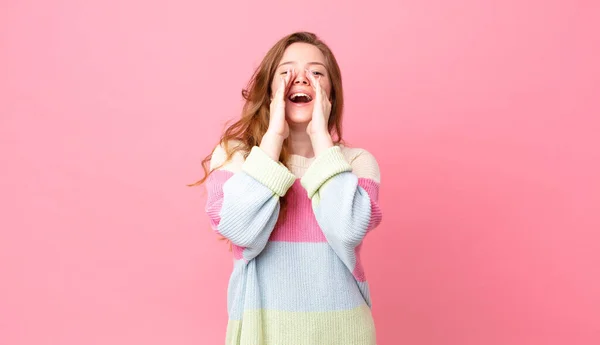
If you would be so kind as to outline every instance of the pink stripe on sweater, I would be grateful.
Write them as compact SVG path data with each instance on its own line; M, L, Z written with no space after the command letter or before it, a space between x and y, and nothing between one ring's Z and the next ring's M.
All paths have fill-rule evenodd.
M235 260L239 260L243 259L243 252L245 248L243 247L232 244L232 248L233 256Z
M223 185L233 174L233 172L225 170L214 170L208 178L206 182L207 193L206 212L209 218L211 227L215 232L219 234L218 227L221 219L220 217L220 213L223 203ZM235 260L243 259L243 252L245 248L232 244L232 252Z
M298 178L287 192L285 197L287 204L287 209L283 221L278 222L270 237L270 241L295 242L325 242L327 241L321 229L318 224L313 211L311 201L308 197L306 190L302 186Z
M379 183L371 179L365 178L359 178L358 185L364 189L370 197L371 209L371 215L370 222L368 226L367 231L369 231L377 227L381 223L382 219L382 212L379 206Z
M224 170L216 170L206 179L207 197L206 206L205 210L209 218L211 226L214 230L218 232L218 226L220 222L220 213L223 202L223 185L233 174L232 172Z
M297 179L285 196L288 207L283 222L278 223L270 237L270 241L301 242L325 242L327 241L314 215L311 201L308 197L306 190L301 186L300 179ZM359 178L358 185L364 189L370 197L371 201L371 217L367 232L373 229L380 223L382 218L382 214L378 204L379 184L373 180L366 178Z

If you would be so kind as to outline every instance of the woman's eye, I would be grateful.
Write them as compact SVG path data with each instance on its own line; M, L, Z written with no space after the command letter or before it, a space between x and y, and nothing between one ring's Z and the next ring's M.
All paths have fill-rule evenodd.
M313 71L311 72L315 75L322 75L320 76L324 75L320 72L318 71Z
M284 71L279 74L283 75L287 74L287 71Z

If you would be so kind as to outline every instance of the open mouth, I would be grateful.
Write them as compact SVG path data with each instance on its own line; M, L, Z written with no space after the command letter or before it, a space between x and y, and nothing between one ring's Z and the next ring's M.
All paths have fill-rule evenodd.
M288 98L291 102L296 103L307 103L312 101L312 97L310 95L303 93L292 93Z

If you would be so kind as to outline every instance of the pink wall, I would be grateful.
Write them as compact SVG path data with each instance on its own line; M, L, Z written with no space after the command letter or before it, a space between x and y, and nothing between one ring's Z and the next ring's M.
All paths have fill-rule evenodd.
M380 344L444 345L517 344L600 344L600 128L599 25L592 21L600 8L597 1L441 1L427 0L347 2L343 1L241 1L235 6L225 1L161 1L22 1L12 0L1 4L0 122L1 187L0 256L0 345L222 344L226 319L226 285L232 262L224 244L216 241L203 212L204 194L184 185L200 176L199 160L211 149L225 120L235 117L240 109L240 91L268 47L283 35L300 28L317 32L332 46L343 69L347 103L346 132L349 142L373 151L381 163L384 224L366 240L366 272L371 283Z

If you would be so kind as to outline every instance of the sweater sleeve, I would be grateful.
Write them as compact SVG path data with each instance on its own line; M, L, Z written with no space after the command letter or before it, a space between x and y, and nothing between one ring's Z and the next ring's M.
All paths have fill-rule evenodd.
M239 156L234 158L232 163L221 167L212 172L207 181L207 200L205 210L209 217L213 230L232 242L237 258L249 261L256 257L265 247L269 237L274 228L278 218L280 207L279 199L284 196L295 180L295 176L283 165L273 160L259 147L254 147L245 160ZM213 153L211 160L211 169L224 161L225 152L219 146Z
M376 159L368 152L363 150L349 162L343 154L339 147L335 146L320 154L306 172L301 181L302 185L307 191L317 221L330 245L344 263L356 276L363 273L357 271L362 269L357 263L357 250L367 233L378 226L383 218L378 201L380 178L379 168Z

